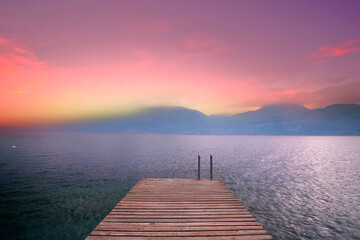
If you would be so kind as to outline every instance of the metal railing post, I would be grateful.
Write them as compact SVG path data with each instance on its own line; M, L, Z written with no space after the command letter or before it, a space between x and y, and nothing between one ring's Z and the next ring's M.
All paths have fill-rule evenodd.
M198 180L200 180L200 155L198 155Z
M213 178L213 157L210 153L210 180L214 179Z

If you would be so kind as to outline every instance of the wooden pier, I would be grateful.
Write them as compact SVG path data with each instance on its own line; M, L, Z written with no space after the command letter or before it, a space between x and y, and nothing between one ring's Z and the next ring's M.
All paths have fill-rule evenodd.
M246 209L225 185L220 179L208 180L182 179L141 179L134 187L103 220L87 238L87 240L132 239L193 239L197 240L204 239L239 239L258 240L273 239Z

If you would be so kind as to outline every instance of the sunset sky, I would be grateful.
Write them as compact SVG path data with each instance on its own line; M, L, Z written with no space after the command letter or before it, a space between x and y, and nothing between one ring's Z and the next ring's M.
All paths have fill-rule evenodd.
M23 1L1 0L0 5L0 126L18 126L66 121L128 113L143 107L160 106L183 106L201 111L206 114L233 114L255 109L265 105L280 103L296 103L312 108L321 107L337 103L360 103L360 1L283 0L267 1L135 1L94 1L90 0L70 1Z

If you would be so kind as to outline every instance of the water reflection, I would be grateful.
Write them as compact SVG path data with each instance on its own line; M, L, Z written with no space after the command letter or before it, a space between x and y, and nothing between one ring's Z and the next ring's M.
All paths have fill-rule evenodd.
M360 180L359 176L360 164L360 137L288 137L248 136L167 136L145 135L141 136L123 135L40 135L25 136L0 136L0 165L1 223L8 228L3 228L0 233L6 239L26 238L31 239L83 239L141 177L197 178L197 164L196 157L198 153L202 156L202 177L209 178L209 153L214 155L214 177L221 178L234 193L276 239L360 239Z

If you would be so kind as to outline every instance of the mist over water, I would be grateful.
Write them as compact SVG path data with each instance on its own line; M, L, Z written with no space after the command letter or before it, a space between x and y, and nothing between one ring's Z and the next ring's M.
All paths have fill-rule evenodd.
M169 135L126 135L86 134L70 135L0 135L0 226L1 239L84 239L133 186L140 179L145 177L162 178L197 178L197 154L201 155L202 178L209 178L209 154L214 155L214 177L221 179L275 239L360 239L360 137L234 136L191 136Z

